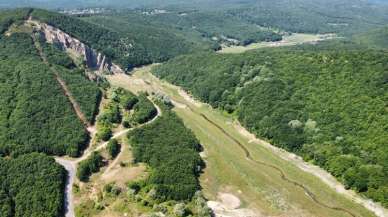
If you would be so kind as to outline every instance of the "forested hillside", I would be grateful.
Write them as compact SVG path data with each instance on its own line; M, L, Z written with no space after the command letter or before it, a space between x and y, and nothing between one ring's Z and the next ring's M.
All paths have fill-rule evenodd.
M257 30L256 26L276 28L285 31L311 33L335 32L343 34L351 34L373 28L380 27L388 23L388 6L371 1L353 0L329 0L325 1L315 0L280 0L275 2L271 0L259 0L261 1L249 0L244 1L232 0L227 1L221 0L206 0L184 1L170 0L166 1L152 0L137 0L131 1L115 0L111 1L79 0L66 1L62 0L48 1L10 1L2 0L0 3L0 7L27 7L70 8L97 7L106 7L118 9L133 9L137 8L177 10L182 12L180 17L174 17L174 19L184 21L178 25L184 25L188 22L201 20L207 22L213 23L219 19L222 24L219 28L209 29L212 31L226 33L230 32L229 28L237 22ZM171 17L171 14L162 14L161 17ZM209 30L206 26L200 30ZM251 31L244 28L239 28L244 31ZM246 34L251 37L256 35Z
M275 27L285 31L296 32L323 33L334 32L347 35L352 34L385 25L388 21L387 11L388 7L381 5L377 7L364 1L344 0L328 0L324 1L314 0L292 0L294 1L283 0L277 1L265 0L253 1L248 4L228 10L229 14L262 26L268 27Z
M37 151L52 154L62 155L67 154L74 156L78 155L82 149L87 139L87 135L82 124L74 112L69 101L48 66L42 62L33 43L31 36L24 34L16 33L9 37L3 37L0 41L0 63L1 67L0 80L0 115L0 151L7 154L14 153L25 153L33 151Z
M140 27L135 25L136 31L132 31L130 23L127 23L128 27L119 26L108 28L104 26L87 22L77 18L68 16L53 12L37 9L32 12L32 17L62 30L101 52L118 64L125 68L131 69L133 67L150 63L164 61L172 57L192 51L199 48L195 45L181 37L164 30L145 26Z
M120 31L128 32L135 37L146 30L147 34L158 27L162 29L168 30L168 34L175 33L197 44L197 48L207 46L217 50L222 43L229 44L237 44L246 45L254 42L269 41L277 41L282 39L281 34L275 33L273 29L263 28L222 12L187 11L183 10L175 9L163 11L142 9L144 10L126 10L120 13L108 13L103 16L87 16L83 19ZM154 47L162 46L155 43ZM130 28L122 28L127 25ZM166 48L166 50L171 50L171 48ZM170 45L169 41L165 42ZM154 38L151 39L156 42Z
M38 217L47 217L62 216L63 210L64 187L66 179L66 172L64 168L55 163L54 159L43 154L34 153L10 159L0 158L0 217L30 217L34 216Z
M65 81L67 86L72 94L75 98L79 105L82 112L86 118L89 123L93 123L97 112L102 93L101 91L95 82L88 79L83 68L78 68L68 54L55 44L46 43L45 38L39 32L33 36L36 37L40 47L48 62L59 74L61 78Z
M262 50L236 55L226 55L207 53L179 57L154 69L152 73L182 87L201 100L235 115L243 125L258 136L269 139L273 144L302 155L306 159L325 168L344 183L346 187L355 189L388 206L388 143L388 136L386 132L388 120L387 108L388 96L388 54L384 52L357 49L338 51L327 49L323 51L313 51L308 48L302 49L284 49Z

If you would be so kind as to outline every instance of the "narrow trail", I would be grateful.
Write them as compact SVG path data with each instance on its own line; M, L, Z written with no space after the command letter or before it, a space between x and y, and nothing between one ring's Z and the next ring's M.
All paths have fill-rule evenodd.
M149 121L143 124L141 124L133 128L123 130L116 133L111 137L111 139L115 139L120 137L135 129L140 128L146 125L148 125L152 123L158 119L162 114L162 112L160 108L154 103L153 103L155 107L157 110L157 114ZM77 159L75 162L79 163L79 162L88 158L94 151L98 151L106 147L109 142L110 141L108 141L101 144L96 147L95 148L91 147L85 151L82 157L78 158ZM153 101L151 100L150 100L151 102Z
M246 158L250 161L256 164L268 167L273 169L277 171L280 175L282 179L283 180L294 185L295 186L303 190L312 200L312 201L321 206L330 209L337 211L342 212L347 215L353 217L357 217L357 215L351 211L341 207L331 206L319 200L315 194L306 187L306 186L287 177L284 171L275 165L269 164L265 162L254 159L251 154L247 147L244 145L237 139L228 133L227 131L204 114L200 112L195 111L191 106L183 102L177 102L184 105L192 112L198 115L208 122L210 124L215 127L219 130L227 137L235 143L242 149L244 153Z
M119 153L114 160L115 161L112 161L108 167L104 172L102 175L102 176L106 176L112 169L117 163L119 159L123 152L121 150ZM156 121L156 119L162 115L162 112L159 106L158 106L154 103L155 108L157 109L157 114L159 114L155 116L152 120L147 123L148 124L152 123L152 122ZM128 132L132 130L136 128L131 128L133 129L128 129L127 133ZM138 128L144 126L144 124L137 127ZM122 146L121 148L123 148Z
M74 160L66 159L62 157L55 157L55 161L60 164L65 168L68 173L65 190L65 199L64 206L65 217L75 217L74 209L73 192L73 186L75 179L77 167L78 163L88 158L93 152L98 151L106 147L109 142L108 141L101 144L96 147L90 147L84 152L82 156ZM50 70L54 73L54 76L56 80L60 85L65 95L69 100L77 116L84 125L86 129L92 137L95 135L95 127L91 125L91 123L87 121L87 119L81 110L79 105L68 88L65 81L61 77L56 69L51 66L47 60L40 45L32 35L33 42L38 52L40 57L45 64L49 66ZM120 131L114 134L111 138L112 139L118 138L122 136L135 129L140 128L146 125L150 124L158 119L162 114L160 107L150 100L154 105L157 110L157 113L153 119L143 124L141 124L133 128Z
M65 95L69 100L71 104L73 109L78 117L84 125L87 131L88 131L93 134L92 126L87 120L87 119L81 110L81 109L78 103L73 96L71 92L68 88L65 81L61 78L57 70L51 66L50 65L45 55L44 54L40 44L33 35L32 37L35 46L38 51L39 55L42 60L50 69L54 74L54 76L57 81L60 85Z
M95 151L99 151L107 146L108 142L104 142L96 147L91 147L85 151L83 155L79 158L71 160L60 157L55 158L56 162L62 165L68 172L68 176L66 184L65 195L65 217L75 217L74 208L73 193L72 191L73 185L76 179L76 172L78 163L86 159ZM135 129L140 128L144 126L152 123L158 119L162 114L161 108L151 100L157 110L157 113L153 119L145 123L130 129L126 129L118 132L114 134L111 138L112 139L118 138L122 136ZM118 159L118 156L115 158Z
M78 117L86 127L88 129L92 128L92 125L89 123L81 110L79 105L72 95L65 82L60 76L58 72L54 69L52 69L55 75L55 77L58 82L62 88L65 94L71 103L73 108L76 113L76 114Z

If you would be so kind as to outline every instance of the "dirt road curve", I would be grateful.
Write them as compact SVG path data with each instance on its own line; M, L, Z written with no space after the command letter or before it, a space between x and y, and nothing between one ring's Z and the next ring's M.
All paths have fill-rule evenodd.
M75 217L74 208L73 198L73 194L72 190L74 182L76 178L76 169L79 162L86 159L95 151L99 151L107 146L108 142L105 142L94 148L90 147L81 157L73 160L66 159L61 157L55 157L56 162L62 165L67 171L68 175L66 183L65 196L65 217ZM151 120L134 128L128 129L123 130L118 132L113 135L112 139L120 137L126 135L130 131L144 126L150 124L155 121L163 114L161 110L155 103L154 105L158 112L156 116Z

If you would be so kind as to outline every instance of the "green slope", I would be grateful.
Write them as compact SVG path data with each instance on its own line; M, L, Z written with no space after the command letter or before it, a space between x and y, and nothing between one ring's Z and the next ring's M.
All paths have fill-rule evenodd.
M131 30L131 23L110 22L106 20L102 22L96 21L96 23L87 22L77 18L43 10L35 9L32 13L33 18L54 26L73 36L97 50L103 53L124 68L131 68L140 65L163 61L181 54L185 54L197 49L202 49L197 44L187 41L183 38L163 29L145 25L141 26L135 24Z

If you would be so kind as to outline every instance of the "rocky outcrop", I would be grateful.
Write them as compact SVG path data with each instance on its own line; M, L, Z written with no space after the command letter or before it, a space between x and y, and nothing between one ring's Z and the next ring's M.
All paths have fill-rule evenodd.
M116 73L122 73L124 72L119 66L115 64L108 58L103 54L91 48L87 45L83 43L79 40L73 37L59 29L44 23L40 23L35 21L31 21L44 35L48 43L54 43L58 44L71 53L76 55L84 60L86 66L90 69L96 71L115 74Z

